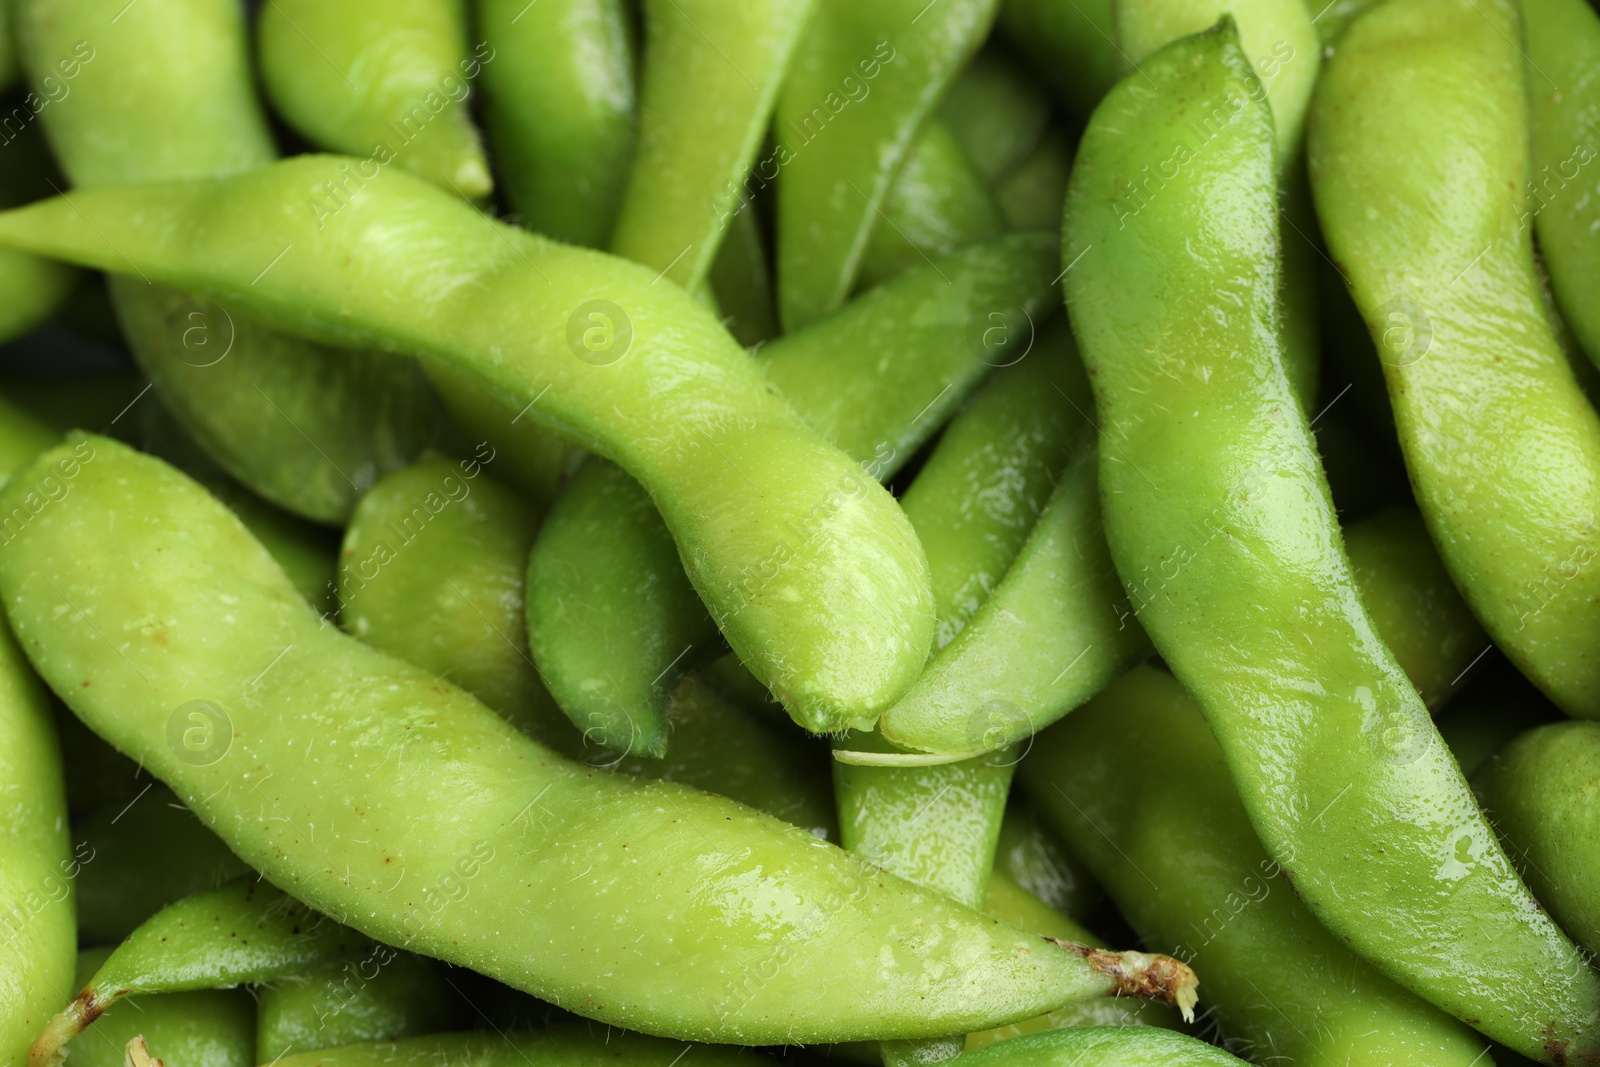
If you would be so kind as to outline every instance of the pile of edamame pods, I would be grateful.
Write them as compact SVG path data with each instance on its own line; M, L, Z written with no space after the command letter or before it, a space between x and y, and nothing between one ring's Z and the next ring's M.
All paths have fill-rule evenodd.
M0 922L0 1067L634 1067L838 1063L975 1067L1600 1065L1600 254L1600 16L1587 0L2 0L0 14Z

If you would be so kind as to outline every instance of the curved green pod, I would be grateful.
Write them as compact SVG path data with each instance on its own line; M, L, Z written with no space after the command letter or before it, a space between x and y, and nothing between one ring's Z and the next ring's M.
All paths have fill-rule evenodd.
M779 96L774 121L776 146L753 168L756 189L777 180L777 275L780 318L785 331L795 331L823 318L844 303L853 288L874 227L880 224L879 212L918 132L949 84L989 31L999 0L947 0L930 8L916 0L884 0L868 5L845 0L818 0Z
M1039 734L1019 773L1030 795L1089 865L1141 937L1190 961L1202 978L1201 994L1223 1031L1226 1048L1253 1059L1350 1067L1440 1067L1479 1064L1487 1044L1465 1025L1391 982L1353 955L1296 897L1290 871L1269 857L1257 839L1230 779L1228 766L1195 702L1169 674L1140 665L1061 723Z
M664 1067L679 1059L712 1067L758 1067L766 1061L749 1050L703 1045L686 1045L623 1030L599 1029L583 1025L565 1024L531 1032L439 1034L396 1041L368 1042L288 1056L278 1062L278 1067L436 1067L440 1064L471 1064L477 1067L526 1067L531 1063L556 1067Z
M1600 866L1592 848L1600 818L1600 803L1596 802L1595 761L1600 751L1600 723L1561 722L1540 726L1521 735L1487 761L1473 778L1474 786L1524 877L1551 914L1576 940L1592 950L1600 941Z
M815 325L760 349L765 376L816 430L860 463L869 476L885 480L921 446L993 368L1022 358L1053 299L1054 257L1043 234L1025 234L983 243L906 273ZM528 627L533 654L555 699L575 723L595 740L616 750L658 755L666 739L660 711L678 676L714 655L720 647L716 622L682 574L683 568L652 502L634 482L616 469L590 462L553 507L529 560ZM765 562L766 574L780 573L786 561L777 556Z
M269 1064L283 1057L363 1042L395 1040L448 1030L467 1022L465 1005L435 962L403 952L345 962L342 966L265 984L256 991L255 1064Z
M707 311L676 287L654 286L648 268L542 239L483 217L462 201L400 172L368 185L331 226L319 232L296 205L344 164L335 158L306 156L222 181L164 184L85 192L11 214L7 236L16 244L43 242L63 258L90 259L114 271L130 268L112 244L131 253L145 275L215 290L309 334L406 350L477 375L543 422L629 470L652 494L678 544L691 580L718 617L731 644L796 718L821 731L873 719L920 670L931 637L925 556L893 498L844 455L812 432ZM763 508L746 506L752 491L763 494ZM198 230L181 223L203 217L213 223ZM403 232L392 226L396 215L410 220Z
M1056 833L1043 822L1035 805L1019 790L1012 790L995 849L994 872L990 886L991 914L995 890L995 878L1003 876L1029 897L1074 923L1084 923L1105 895L1081 860L1071 853Z
M1004 230L997 205L961 144L945 123L935 116L925 123L882 203L879 224L873 229L860 265L857 282L860 289L870 289L907 270L968 245L995 238Z
M525 0L478 0L478 28L496 58L482 69L484 115L500 190L524 226L562 241L599 248L609 243L628 173L633 146L636 97L634 44L626 0L543 0L530 6Z
M1045 89L1026 69L1024 63L993 37L952 83L938 110L938 117L950 131L988 188L996 189L1034 154L1047 134L1053 105Z
M21 253L8 251L0 254L0 344L25 335L51 318L72 293L79 280L78 272L62 264ZM0 145L7 151L7 166L0 169L0 206L13 207L50 194L47 157L37 131L30 125L15 133L5 129ZM0 81L9 81L16 73L16 56L11 34L10 4L0 7ZM70 94L70 86L63 80L64 70L53 70L49 76L56 94ZM70 56L60 62L66 70L81 70L79 59Z
M1106 98L1085 132L1068 197L1063 257L1094 266L1066 272L1068 306L1095 392L1103 437L1100 470L1105 534L1122 581L1157 650L1207 714L1258 835L1317 918L1386 976L1518 1051L1551 1059L1600 1056L1600 982L1520 882L1418 697L1361 604L1310 432L1278 353L1276 251L1278 242L1272 123L1265 96L1226 18L1217 28L1162 49ZM1186 176L1127 219L1117 191L1128 174L1170 158L1188 158ZM1414 0L1391 0L1382 13L1405 12ZM1370 832L1378 812L1387 828L1380 842ZM1450 53L1449 44L1423 53L1428 58Z
M1600 309L1594 295L1600 291L1600 253L1594 235L1600 227L1600 116L1600 15L1582 0L1521 0L1532 147L1530 197L1518 228L1525 228L1530 212L1540 248L1560 310L1590 360L1600 363Z
M129 803L117 799L90 812L72 827L78 851L93 858L84 863L77 882L79 938L90 944L115 944L167 905L198 893L213 890L248 873L250 869L164 787L155 785Z
M74 446L92 447L66 496L30 515L0 558L0 592L19 642L78 716L157 775L247 862L322 912L382 941L462 965L595 1018L651 1032L747 1043L917 1038L991 1027L1078 999L1117 992L1169 993L1179 969L1165 957L1072 952L998 924L888 874L867 869L816 837L737 804L673 784L637 782L566 762L521 735L468 695L322 624L267 555L225 508L171 468L106 439L80 438L38 459L0 495L0 515L22 506L29 486ZM713 832L720 844L715 864L686 864ZM537 886L538 916L505 907ZM912 921L938 936L906 940ZM98 634L122 634L115 656ZM109 543L99 533L113 522L123 535ZM96 622L61 609L64 597Z
M307 602L322 614L331 616L339 609L334 583L338 561L338 542L334 531L313 524L283 510L227 479L209 485L215 495L233 511L283 568Z
M102 960L74 998L43 1027L28 1054L29 1067L52 1067L61 1063L62 1049L121 1001L131 996L212 990L304 973L347 957L360 958L373 952L371 942L269 887L247 880L176 901L150 917Z
M510 403L503 394L468 372L436 364L427 369L428 377L457 424L473 439L473 452L486 448L502 459L495 477L523 495L530 504L546 510L559 493L576 455L582 454L568 440L529 417L526 403Z
M343 522L359 495L384 471L406 464L433 432L438 406L415 363L377 352L333 354L318 345L290 339L238 309L138 281L112 284L117 314L133 354L167 407L228 473L276 504L320 522ZM241 10L228 0L143 0L132 8L115 0L19 0L16 12L25 65L37 90L43 92L72 65L71 91L40 113L44 131L69 178L80 187L230 174L269 163L276 153L254 93ZM350 171L327 175L333 185L308 190L295 206L320 224L360 178Z
M1034 152L993 190L996 202L1008 228L1015 231L1059 228L1072 157L1065 135L1057 128L1047 132Z
M577 739L546 691L526 650L523 591L527 555L539 525L540 513L488 475L498 456L481 445L468 459L430 458L384 478L358 504L341 546L337 583L341 627L366 643L449 680L469 692L529 736L566 753L574 750Z
M1239 1067L1245 1062L1210 1044L1170 1030L1148 1026L1083 1026L1057 1029L1003 1041L964 1054L951 1062L956 1067Z
M1443 561L1490 637L1569 715L1600 717L1600 420L1580 389L1545 317L1522 197L1528 177L1525 94L1517 12L1509 0L1404 0L1371 9L1350 25L1325 73L1311 124L1310 155L1318 212L1329 243L1379 349L1399 437L1419 506Z
M275 110L291 126L319 147L404 169L472 200L488 196L493 187L480 140L466 105L472 81L497 57L487 42L469 49L465 29L465 5L459 0L348 0L332 4L311 0L273 0L261 7L256 30L262 84Z
M727 327L739 342L749 348L775 339L779 334L770 259L758 212L749 209L739 212L730 220L727 233L706 279Z
M610 245L613 252L661 271L662 276L690 290L706 278L733 215L750 208L744 185L767 129L789 62L816 0L748 0L734 5L714 0L644 0L645 45L635 155Z
M126 1067L125 1051L130 1041L142 1039L150 1055L164 1062L185 1067L250 1067L259 1062L255 1057L256 1005L247 990L200 990L144 996L118 1005L101 1016L95 1027L64 1048L74 1067ZM80 982L87 982L104 961L110 949L93 949L78 954L77 974Z
M1038 71L1051 82L1060 97L1077 116L1087 116L1120 76L1122 61L1115 48L1111 0L1002 0L998 21L1000 30L1011 44L1030 58Z

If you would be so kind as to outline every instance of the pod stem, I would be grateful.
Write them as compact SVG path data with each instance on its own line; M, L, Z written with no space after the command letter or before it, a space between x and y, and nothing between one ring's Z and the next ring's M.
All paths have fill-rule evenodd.
M1115 994L1150 999L1160 999L1177 1006L1186 1022L1193 1022L1198 982L1196 974L1188 965L1173 957L1134 951L1117 952L1050 938L1045 939L1086 959L1092 969L1112 980Z
M91 985L83 989L68 1006L52 1018L29 1049L27 1067L59 1067L65 1059L64 1046L96 1020L109 1006L114 997L105 998Z
M892 767L918 767L937 766L960 762L985 754L984 750L960 754L881 752L845 749L835 749L832 756L836 761L850 765Z
M124 1059L124 1067L164 1067L163 1061L150 1055L144 1035L137 1035L129 1040L125 1048Z

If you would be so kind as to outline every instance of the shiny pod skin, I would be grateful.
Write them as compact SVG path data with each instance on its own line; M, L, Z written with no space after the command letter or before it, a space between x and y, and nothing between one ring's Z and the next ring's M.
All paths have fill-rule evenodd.
M396 1041L367 1042L287 1056L277 1062L278 1067L438 1067L442 1064L471 1064L475 1067L528 1067L529 1063L557 1067L666 1067L678 1058L710 1067L761 1067L765 1059L747 1050L704 1045L686 1045L640 1034L586 1025L564 1024L533 1032L439 1034Z
M363 1042L393 1040L449 1030L468 1022L469 1009L450 983L439 963L407 953L386 950L365 959L345 961L341 966L278 980L255 989L256 1013L255 1064L267 1064L285 1056Z
M627 0L543 0L531 6L524 0L478 0L478 27L496 58L481 73L485 120L500 190L525 227L563 241L590 247L607 246L629 172L637 101L634 44Z
M1206 1042L1163 1028L1148 1026L1084 1026L1054 1029L989 1045L949 1061L955 1067L1238 1067L1245 1062Z
M1063 262L1089 264L1065 274L1068 307L1095 393L1101 430L1100 487L1106 538L1134 609L1160 655L1204 710L1258 836L1317 918L1384 975L1517 1051L1553 1061L1600 1057L1600 982L1518 879L1409 680L1385 645L1360 599L1312 438L1279 355L1277 319L1277 208L1271 112L1228 19L1214 29L1167 46L1109 94L1085 131L1066 205ZM1128 175L1168 159L1184 159L1184 175L1135 211L1118 192Z
M1325 72L1313 113L1309 148L1313 186L1324 233L1377 346L1415 498L1447 569L1493 641L1557 704L1576 717L1600 717L1600 418L1584 396L1550 327L1535 268L1525 200L1529 134L1517 12L1510 0L1401 0L1369 9L1349 26Z
M930 9L915 0L882 0L868 5L848 0L818 0L778 99L774 121L775 147L757 161L746 189L757 191L776 181L777 275L780 321L788 333L807 326L842 305L853 288L874 227L881 225L879 212L921 126L965 62L976 51L992 25L999 0L946 0Z
M894 499L845 455L812 432L706 310L676 287L653 286L649 269L597 253L563 246L484 218L459 199L398 171L368 185L321 231L304 211L304 198L346 165L334 157L304 156L226 180L87 191L0 217L16 244L40 242L65 257L90 259L117 271L131 266L107 241L133 255L144 274L225 294L303 332L410 351L475 374L540 421L627 468L649 491L674 535L689 575L737 652L797 719L819 730L870 720L902 691L923 664L932 635L925 556Z
M1030 794L1091 868L1146 943L1178 952L1202 975L1201 994L1223 1032L1227 1048L1257 1060L1350 1067L1467 1066L1479 1062L1487 1043L1460 1022L1403 990L1358 959L1297 900L1288 873L1263 850L1238 799L1220 750L1194 702L1169 674L1140 665L1064 721L1039 734L1019 773Z
M249 991L240 989L155 994L132 999L112 1007L85 1033L63 1049L76 1067L126 1067L125 1050L131 1040L142 1037L150 1054L166 1063L188 1067L249 1067L262 1061L255 1059L256 1007ZM78 954L78 979L86 983L108 956L110 949L93 949Z
M660 271L663 277L691 290L706 279L733 216L751 207L744 184L767 129L788 64L817 0L746 0L732 5L718 0L644 0L645 43L636 150L611 243L611 251Z
M261 76L266 95L281 118L320 148L374 160L381 166L395 165L471 200L488 196L493 184L479 137L466 107L471 81L497 56L487 42L469 49L464 31L465 5L459 0L346 0L331 4L313 0L275 0L261 6L257 34Z
M1600 228L1600 105L1600 15L1582 0L1521 0L1533 150L1530 198L1523 211L1532 214L1539 245L1561 313L1591 360L1600 363L1600 303L1595 298L1600 289L1600 252L1595 237Z
M1541 726L1521 735L1486 762L1472 781L1510 852L1540 900L1575 939L1592 950L1600 941L1600 859L1592 848L1600 821L1600 804L1594 770L1600 750L1600 723L1564 722Z
M0 252L0 344L25 335L44 323L64 304L79 281L79 274L63 264L16 252ZM38 132L30 125L17 134L7 133L8 165L0 174L0 206L13 207L50 194L47 157ZM0 8L1 35L9 35L10 12ZM70 56L60 61L70 70L80 69L79 60ZM13 52L10 41L0 44L0 51ZM10 58L14 73L15 53Z
M1020 359L1055 299L1049 282L1056 271L1048 237L1035 233L1003 237L923 265L862 296L810 328L786 336L760 349L759 368L809 425L861 465L868 476L885 480L912 456L993 368ZM721 648L715 619L689 582L655 506L635 481L611 467L589 463L553 506L530 558L528 580L529 635L533 656L559 705L592 740L620 751L659 755L665 734L660 711L678 676L715 655ZM785 560L773 556L751 582L782 573ZM829 724L795 715L802 726L823 733Z
M568 763L524 737L466 693L324 625L234 517L178 472L103 438L78 438L36 460L0 497L0 513L8 513L67 450L92 440L94 459L81 464L70 493L32 516L0 559L0 593L20 642L79 717L158 776L246 861L319 911L389 944L464 965L590 1017L640 1030L738 1043L916 1038L983 1029L1130 986L1168 993L1176 961L1133 954L1084 956L1017 931L854 860L808 833L734 803L670 783L642 783ZM175 713L208 720L167 739ZM93 628L62 606L64 597L95 620ZM533 913L505 906L514 899L537 900ZM101 632L122 634L122 647L107 650ZM122 534L109 544L101 533L111 522Z
M439 412L429 384L413 361L373 352L333 354L318 345L284 335L235 308L135 278L111 283L117 318L136 361L174 417L229 474L281 507L320 522L342 523L358 497L381 473L409 462L433 431ZM36 90L61 99L40 112L40 123L64 172L79 188L230 174L267 164L276 156L270 132L254 93L242 12L231 0L143 0L131 9L112 0L16 0L16 17L24 62ZM312 220L318 203L331 209L330 188L308 190L298 209Z

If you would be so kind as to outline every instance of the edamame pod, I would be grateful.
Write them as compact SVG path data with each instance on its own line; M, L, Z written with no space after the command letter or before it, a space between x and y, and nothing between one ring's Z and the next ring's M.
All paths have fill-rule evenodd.
M994 189L996 202L1009 229L1016 231L1058 228L1071 164L1071 150L1063 133L1056 128L1047 133L1033 154Z
M90 191L13 213L3 225L12 244L48 244L54 253L126 271L131 265L112 245L129 252L146 275L219 292L307 333L407 350L478 375L537 418L624 467L647 487L676 539L689 575L736 651L796 718L819 731L873 720L921 668L931 637L925 557L895 501L841 452L814 435L708 312L675 287L653 286L649 269L604 255L556 244L482 217L465 203L399 171L369 185L321 232L295 206L342 166L335 158L306 156L221 181L165 184ZM764 500L761 509L747 507L752 491Z
M126 1067L125 1050L131 1040L142 1039L152 1056L162 1058L162 1062L189 1067L250 1067L259 1062L255 1057L255 1003L245 990L203 990L140 997L116 1006L101 1017L96 1026L63 1049L75 1067ZM78 954L78 979L87 982L109 954L110 949L97 949Z
M1043 234L1012 235L968 249L908 273L852 302L833 316L761 349L766 378L789 400L809 424L878 478L887 478L919 448L992 367L1018 360L1011 346L1031 344L1035 322L1053 301L1054 258ZM666 739L660 709L678 677L720 649L716 624L689 583L654 505L634 482L618 471L590 463L553 507L529 560L528 628L533 656L559 705L590 738L616 750L658 755ZM768 560L767 573L782 571L782 558Z
M1169 674L1140 665L1072 715L1038 736L1019 773L1030 794L1088 864L1148 945L1169 947L1192 962L1204 980L1203 992L1231 1050L1259 1061L1368 1067L1468 1065L1480 1062L1486 1044L1461 1023L1381 976L1355 956L1296 899L1288 871L1267 855L1252 830L1223 758L1197 706Z
M636 98L634 46L626 0L543 0L530 6L525 0L478 0L478 26L496 59L482 68L485 119L502 192L524 226L562 241L592 247L603 247L610 239L633 151Z
M1472 685L1436 719L1441 736L1470 780L1487 761L1519 735L1538 726L1564 719L1559 710L1502 656L1473 671Z
M1530 121L1533 145L1531 195L1518 229L1525 228L1528 212L1532 214L1539 245L1561 312L1590 359L1600 364L1600 307L1595 298L1600 289L1600 255L1594 236L1600 229L1600 167L1595 164L1600 155L1600 16L1583 0L1522 0L1526 72L1531 106Z
M1210 1044L1167 1029L1147 1026L1085 1026L1056 1029L992 1044L949 1061L955 1067L1239 1067L1245 1062Z
M1051 102L1042 85L1026 70L1022 60L993 38L953 82L937 113L940 121L947 126L986 185L995 190L1033 154L1046 135L1051 113Z
M164 994L224 988L315 970L347 956L358 958L373 948L367 940L268 886L246 879L229 886L178 900L149 918L103 960L67 1007L50 1019L28 1052L29 1067L51 1067L61 1062L61 1049L122 999L141 994Z
M1021 890L1054 912L1076 923L1084 922L1105 895L1082 862L1070 852L1055 832L1043 823L1034 804L1019 790L1013 790L1008 802L995 852L995 876L1003 875ZM992 875L989 900L994 900L995 883Z
M71 447L92 441L92 458L79 464L69 494L30 514L0 557L0 593L19 641L79 716L158 775L247 862L323 912L383 941L466 966L597 1019L656 1033L747 1043L929 1037L991 1027L1077 999L1119 991L1168 996L1192 977L1165 957L1061 950L882 872L863 874L841 850L739 805L669 783L638 783L567 763L516 732L470 696L322 624L230 513L177 471L108 440L83 438L42 456L0 494L0 515L10 515ZM210 737L169 745L166 733L175 713L212 719ZM684 864L713 831L721 845L715 865ZM537 918L506 907L538 886ZM906 939L910 922L938 936ZM113 544L100 535L110 522L122 533ZM123 643L109 650L99 635L110 631Z
M283 119L317 146L370 160L377 167L396 165L471 200L488 196L493 189L488 166L466 105L471 83L496 54L485 42L469 50L465 33L463 0L344 0L333 5L315 0L273 0L261 7L257 29L261 77L267 96Z
M0 253L0 344L23 336L50 319L71 294L79 279L78 272L62 264L21 253L9 251ZM47 169L49 164L37 132L30 125L14 135L8 128L2 146L7 150L6 167L0 170L0 206L13 207L49 194L51 190ZM16 73L16 55L11 37L9 4L0 8L0 77L7 79ZM78 61L69 58L66 62L75 70Z
M779 97L775 117L776 146L753 170L762 187L777 178L777 273L780 319L786 331L794 331L821 319L844 303L854 284L880 209L923 121L990 28L999 0L948 0L929 9L917 0L883 0L869 5L847 0L818 0Z
M320 522L343 522L359 495L383 472L408 463L432 432L439 413L428 383L412 361L378 353L340 353L279 334L242 311L139 280L111 285L118 316L132 353L170 411L228 473L276 504ZM21 0L16 11L25 64L40 90L72 63L71 92L40 113L44 129L68 177L80 187L227 174L266 164L275 154L264 117L254 97L242 13L231 0L157 0L132 6L110 0ZM327 176L335 185L307 189L298 206L321 226L360 179L348 170Z
M393 1040L447 1030L465 1023L465 1006L434 962L402 951L385 960L374 958L265 985L256 992L257 1008L254 1064L268 1064L287 1056L364 1042Z
M74 824L75 856L83 863L76 890L80 938L89 943L116 944L166 905L201 892L213 890L248 873L249 868L166 789L152 784L131 803L116 800L95 810Z
M1004 230L999 212L980 175L948 127L935 116L924 125L882 204L880 223L872 230L856 281L860 289L872 288L907 270L955 250L998 236Z
M1052 83L1060 97L1076 115L1087 116L1118 78L1121 60L1115 49L1111 0L1004 0L999 11L999 25L1009 42L1032 59L1037 70Z
M1562 722L1541 726L1522 734L1487 761L1474 777L1474 785L1516 863L1542 903L1567 932L1592 951L1600 942L1600 869L1593 850L1596 829L1600 827L1600 803L1596 799L1595 762L1600 752L1600 723Z
M285 1057L277 1067L436 1067L440 1064L471 1064L477 1067L526 1067L530 1063L560 1067L663 1067L687 1056L696 1065L704 1063L711 1067L761 1067L765 1059L747 1050L704 1045L686 1045L636 1033L568 1024L532 1032L439 1034L396 1041L362 1043Z
M1095 392L1101 428L1100 473L1106 539L1140 621L1174 674L1198 700L1220 744L1256 833L1318 919L1385 975L1520 1052L1570 1062L1600 1055L1600 982L1517 878L1419 699L1361 605L1307 423L1279 357L1273 128L1264 93L1226 18L1216 29L1168 45L1110 93L1085 132L1067 201L1063 261L1093 256L1093 269L1067 271L1068 306ZM1185 158L1185 180L1171 183L1135 213L1120 200L1122 182L1148 164ZM1371 837L1373 812L1386 813L1382 841ZM1413 0L1391 0L1381 11L1403 11Z
M1520 192L1527 181L1527 127L1517 14L1509 0L1400 0L1376 6L1351 23L1325 73L1313 117L1310 154L1317 207L1329 244L1379 348L1399 436L1417 501L1443 562L1490 637L1568 714L1600 718L1600 418L1583 395L1550 329L1541 299Z
M727 328L740 343L749 348L777 338L778 332L772 271L758 212L749 209L734 214L707 279Z
M643 7L646 37L636 153L611 244L611 251L649 266L688 290L705 280L733 214L749 208L743 187L766 130L792 54L816 0L747 0L733 5L714 0L645 0Z

